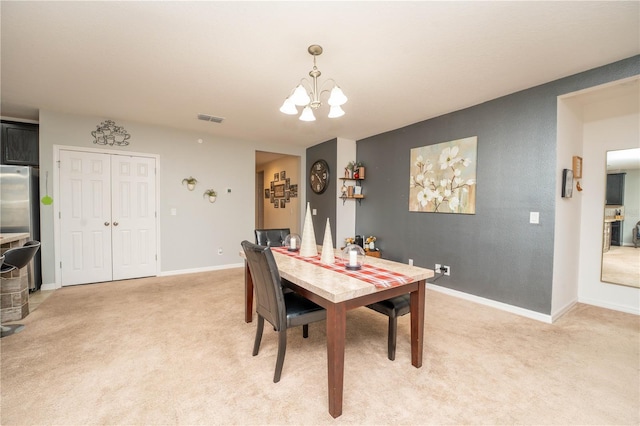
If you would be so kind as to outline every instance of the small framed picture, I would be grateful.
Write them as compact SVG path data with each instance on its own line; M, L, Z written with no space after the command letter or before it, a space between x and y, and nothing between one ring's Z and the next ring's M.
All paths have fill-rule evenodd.
M286 207L285 203L285 199L281 199L280 202L280 208L284 208Z
M285 185L283 184L278 184L280 185L275 185L275 197L278 198L283 198L285 193Z
M290 179L288 178L286 178L285 183L285 190L289 190L290 188Z
M572 198L573 182L573 171L569 169L563 169L562 193L562 198Z
M285 200L288 204L290 201L290 191L286 191L285 194Z
M582 157L577 156L573 156L573 161L572 165L573 169L573 177L577 179L581 179L582 177Z
M270 197L270 189L265 189L264 191L264 195L265 199L269 199Z
M280 200L275 200L274 205L273 203L274 207L275 208L279 208L279 203L278 201Z
M286 178L286 171L281 171L280 174L280 180L285 180Z
M275 173L274 175L274 179L272 179L276 182L279 181L279 173Z
M272 193L274 190L274 185L275 187L274 181L271 181L270 184L270 189Z
M291 184L290 187L290 197L295 198L298 196L298 185L296 184Z

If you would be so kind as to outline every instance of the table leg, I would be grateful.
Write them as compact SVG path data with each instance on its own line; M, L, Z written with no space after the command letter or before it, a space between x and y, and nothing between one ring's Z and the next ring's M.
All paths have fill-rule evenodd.
M327 348L328 370L328 387L329 413L335 418L342 414L343 389L344 369L344 362L346 331L346 306L342 303L337 304L329 304L327 311Z
M411 340L411 349L412 365L418 368L422 367L424 328L425 293L426 293L424 279L418 283L418 289L410 294Z
M245 280L245 322L252 322L253 300L253 284L247 261L245 259L245 274L244 272Z

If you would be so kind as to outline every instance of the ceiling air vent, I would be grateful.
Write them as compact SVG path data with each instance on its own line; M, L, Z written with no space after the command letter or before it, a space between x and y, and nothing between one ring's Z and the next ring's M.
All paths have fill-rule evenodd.
M221 123L224 119L225 118L219 117L218 117L206 114L198 114L197 117L200 120L218 123Z

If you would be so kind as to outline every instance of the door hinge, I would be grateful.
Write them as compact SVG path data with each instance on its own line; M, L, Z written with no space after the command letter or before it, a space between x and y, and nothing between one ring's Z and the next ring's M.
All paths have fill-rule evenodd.
M59 219L61 219L61 213L59 210L58 215L59 215Z
M60 266L59 266L61 270L62 268L62 263L60 260Z
M57 162L57 167L60 168L61 162L61 160L57 160L56 164Z

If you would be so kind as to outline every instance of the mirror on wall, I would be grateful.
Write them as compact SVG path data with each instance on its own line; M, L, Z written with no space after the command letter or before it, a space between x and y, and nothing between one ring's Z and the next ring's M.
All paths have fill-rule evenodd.
M607 151L606 174L607 179L604 206L604 225L602 253L601 281L611 283L636 287L640 287L640 148L631 149Z

